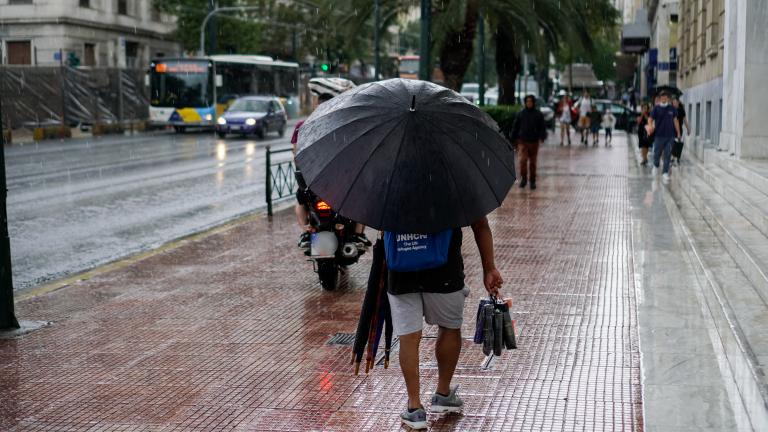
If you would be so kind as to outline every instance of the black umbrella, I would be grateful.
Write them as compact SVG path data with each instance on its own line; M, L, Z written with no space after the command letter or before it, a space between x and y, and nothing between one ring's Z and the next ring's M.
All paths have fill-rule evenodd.
M678 88L674 86L668 85L661 85L654 88L654 95L658 95L662 92L666 92L678 98L684 93Z
M320 196L342 215L372 227L395 232L430 233L453 227L466 226L500 206L515 179L513 151L490 116L452 90L424 81L392 79L367 84L348 91L319 106L303 125L299 134L299 150L295 160L311 190Z

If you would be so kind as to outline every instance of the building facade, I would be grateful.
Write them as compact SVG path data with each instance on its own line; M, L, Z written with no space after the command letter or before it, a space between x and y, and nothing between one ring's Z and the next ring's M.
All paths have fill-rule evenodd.
M718 147L720 142L720 133L722 129L723 103L723 80L725 49L724 40L725 0L680 0L680 16L678 51L679 55L678 78L678 85L684 92L683 100L691 128L689 141L693 146L693 150L701 153L705 147Z
M0 0L0 63L5 64L36 65L57 65L62 62L77 63L82 66L144 68L152 57L179 56L182 48L171 38L175 27L173 19L154 8L152 0Z
M662 85L676 85L678 61L677 56L679 10L679 0L648 0L645 5L651 29L650 48L641 60L641 68L642 72L640 89L643 97L648 98L653 97L654 87Z

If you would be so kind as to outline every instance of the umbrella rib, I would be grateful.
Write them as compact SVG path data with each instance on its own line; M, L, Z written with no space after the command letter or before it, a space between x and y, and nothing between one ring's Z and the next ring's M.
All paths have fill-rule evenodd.
M496 192L488 178L486 176L482 169L461 144L455 140L454 136L449 134L444 135L457 146L462 152L466 154L481 174L486 183L493 193L495 198L496 198L499 206L503 203L503 198L499 198L496 194ZM435 126L436 130L442 130L436 127L439 126L430 120L426 120L434 126ZM449 173L453 182L456 187L456 183L451 174L449 169ZM427 119L432 117L427 115ZM489 147L487 145L483 144L485 147Z

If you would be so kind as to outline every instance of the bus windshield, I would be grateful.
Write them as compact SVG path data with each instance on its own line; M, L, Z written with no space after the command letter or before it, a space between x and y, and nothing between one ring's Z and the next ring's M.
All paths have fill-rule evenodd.
M207 107L213 104L211 76L207 62L190 62L177 61L157 63L151 72L151 90L150 105L160 107Z

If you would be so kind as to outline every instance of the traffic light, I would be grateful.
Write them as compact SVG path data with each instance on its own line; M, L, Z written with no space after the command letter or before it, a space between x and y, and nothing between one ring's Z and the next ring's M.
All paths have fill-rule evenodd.
M330 70L330 64L326 63L321 63L320 67L321 71L325 72L329 72Z

